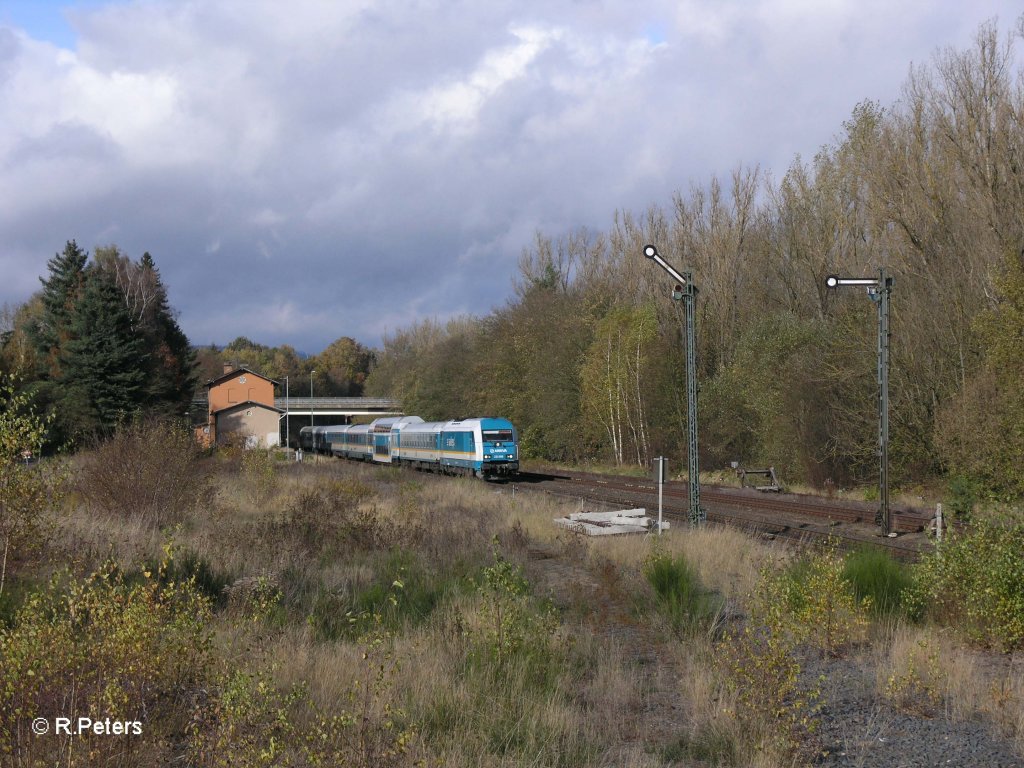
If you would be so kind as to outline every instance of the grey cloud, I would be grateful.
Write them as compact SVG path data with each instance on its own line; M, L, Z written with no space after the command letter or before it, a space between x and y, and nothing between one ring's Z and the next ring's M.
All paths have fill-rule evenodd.
M0 32L0 239L5 246L0 301L24 301L51 256L71 237L89 248L114 242L134 257L149 249L163 272L183 327L195 343L226 342L238 335L315 352L341 334L378 344L382 333L419 318L485 312L507 300L520 251L538 228L553 235L570 228L606 229L615 209L640 210L745 162L780 174L798 151L808 157L833 136L860 99L894 100L911 59L924 60L938 44L966 45L976 25L995 12L1015 13L1009 0L983 0L974 10L935 14L929 3L812 3L648 0L632 4L610 2L277 2L273 0L159 0L84 7L70 14L79 36L77 54L21 45L8 29Z

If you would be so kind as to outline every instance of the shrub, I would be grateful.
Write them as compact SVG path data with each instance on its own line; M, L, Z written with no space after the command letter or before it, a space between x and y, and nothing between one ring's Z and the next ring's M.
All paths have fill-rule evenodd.
M782 605L789 631L801 642L807 643L831 655L839 655L845 646L865 639L871 602L870 596L856 597L853 586L844 576L844 559L839 555L835 543L822 551L803 556L789 565L780 576Z
M416 731L405 723L406 713L392 704L392 692L400 667L393 651L392 636L380 630L379 616L363 615L354 621L367 631L360 641L363 649L361 667L344 703L339 701L336 714L326 714L312 700L304 683L281 691L266 672L228 665L214 682L209 700L196 709L189 727L189 764L209 768L232 768L236 766L294 766L376 768L415 764Z
M949 510L958 517L965 520L970 518L977 503L983 499L983 485L977 479L964 475L954 475L949 478L947 487L949 496L948 503Z
M56 581L27 599L10 629L0 631L0 752L3 762L13 759L22 764L53 764L69 749L71 736L34 737L29 726L35 718L86 717L98 722L106 719L139 722L143 733L82 738L76 751L85 749L90 764L134 764L134 754L157 755L168 737L181 736L190 711L192 695L201 687L210 658L209 604L190 581L169 582L165 577L169 554L158 572L147 571L134 581L109 563L87 579L62 585Z
M889 614L897 612L902 607L902 595L911 582L910 570L879 548L867 546L856 550L848 555L845 561L842 575L853 587L856 599L862 601L866 598L870 599L871 609L877 614Z
M538 607L531 598L528 582L519 566L503 557L495 547L493 564L483 569L482 577L476 584L485 621L481 637L476 638L478 648L501 667L517 655L538 656L537 672L543 674L547 663L548 640L557 628L557 619L551 606L546 604Z
M1019 522L978 520L966 531L951 531L949 537L934 553L925 555L913 569L911 586L904 594L910 614L916 618L927 617L960 630L975 642L1009 651L1024 646L1024 524Z
M734 704L733 715L739 726L737 730L756 751L766 750L778 763L812 755L815 745L813 735L817 728L818 684L809 683L801 674L800 651L808 645L835 656L848 644L866 637L869 598L858 601L849 582L843 578L843 561L833 544L823 551L803 556L782 569L763 568L759 584L749 600L750 617L741 631L728 634L719 646L719 666Z
M941 649L924 635L911 642L897 640L890 655L899 655L900 665L885 678L884 693L896 706L907 711L920 713L925 716L933 716L942 704L948 682L944 678L948 676L940 656Z
M299 547L312 554L324 554L345 540L364 549L374 549L381 543L385 549L392 543L396 532L393 526L373 511L359 509L360 503L373 495L373 489L357 479L344 479L303 489L285 509L279 524L271 522L275 529L271 534L290 538Z
M22 451L33 450L42 443L47 423L35 414L26 395L15 393L14 382L0 378L0 599L3 595L9 562L37 553L46 539L47 527L44 514L48 508L58 505L64 486L64 477L62 468L52 463L27 466L22 462Z
M232 575L214 567L207 558L200 556L194 550L186 549L172 559L166 561L162 564L150 561L145 564L144 570L161 573L164 580L169 582L186 581L192 583L197 590L215 604L224 602L226 597L226 589L233 581Z
M212 500L213 492L211 481L202 466L199 446L183 423L151 420L135 420L121 425L110 439L96 444L81 456L77 487L86 503L92 509L159 527L182 521L189 514Z
M727 633L717 647L716 661L732 706L729 713L739 726L736 730L752 750L765 753L781 762L791 762L794 757L810 749L817 724L815 717L819 689L803 682L797 652L806 631L795 621L790 605L792 586L786 574L773 571L769 566L762 570L759 583L750 599L750 616L741 630Z

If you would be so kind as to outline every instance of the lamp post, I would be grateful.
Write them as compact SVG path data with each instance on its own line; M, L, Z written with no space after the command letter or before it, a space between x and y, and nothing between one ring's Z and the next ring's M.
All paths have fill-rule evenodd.
M643 247L644 256L651 259L669 274L676 282L672 292L673 300L682 301L684 305L686 332L686 385L688 416L688 462L689 484L689 514L691 527L705 523L706 515L700 504L698 449L697 409L695 322L695 298L697 290L692 280L692 273L688 271L681 273L676 270L662 258L654 245L648 244Z
M889 326L890 298L894 279L887 275L887 268L881 267L877 278L855 278L830 275L825 278L826 286L831 289L847 286L865 286L869 296L878 305L877 376L878 383L879 507L875 522L881 527L883 536L892 536L889 497L888 468L889 420L889 396L888 391L890 330Z
M310 373L310 400L311 422L311 428L314 424L313 401L313 377L315 373L315 368Z

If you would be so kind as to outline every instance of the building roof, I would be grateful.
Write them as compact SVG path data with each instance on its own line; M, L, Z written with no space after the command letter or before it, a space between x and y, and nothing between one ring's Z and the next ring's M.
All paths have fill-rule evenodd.
M212 387L227 379L235 376L241 373L248 373L270 382L275 385L279 385L279 382L249 368L242 366L222 374L218 377L207 382L207 388Z
M284 413L284 410L256 401L248 400L240 403L235 403L214 412L213 416L218 416L234 410L240 410L249 407L257 407L278 413Z

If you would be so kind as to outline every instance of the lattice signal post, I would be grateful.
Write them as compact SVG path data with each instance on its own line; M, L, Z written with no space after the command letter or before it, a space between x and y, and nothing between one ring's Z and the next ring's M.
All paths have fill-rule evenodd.
M848 286L866 287L869 296L878 306L877 374L878 386L879 493L879 510L876 516L876 523L881 527L882 535L892 536L889 496L888 469L889 422L889 400L888 385L889 381L890 309L890 297L894 280L884 267L879 269L878 278L857 278L829 275L826 279L826 286L831 289Z
M700 507L698 448L696 362L695 327L695 300L697 289L692 280L692 273L688 271L680 273L663 259L654 245L648 244L643 247L644 256L652 260L668 273L676 282L672 292L673 301L683 301L686 331L686 385L688 416L688 462L689 484L689 517L691 526L702 525L706 519L705 511Z

